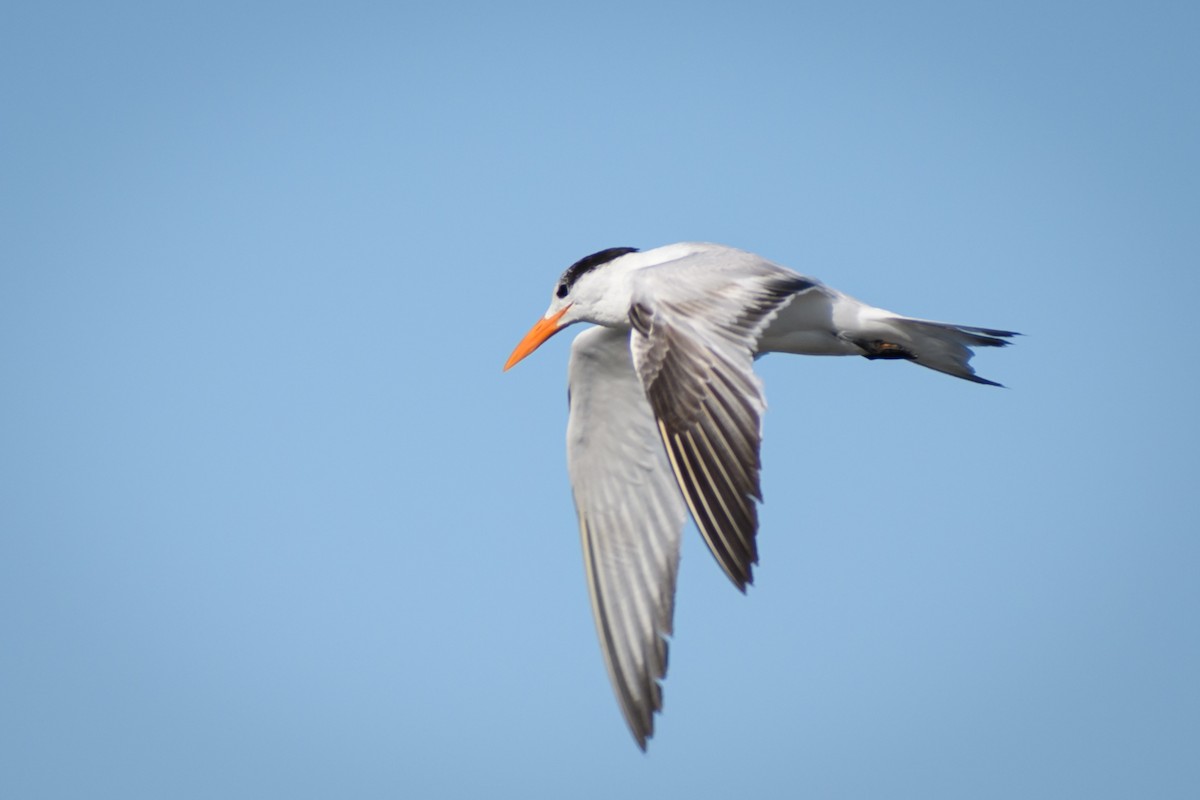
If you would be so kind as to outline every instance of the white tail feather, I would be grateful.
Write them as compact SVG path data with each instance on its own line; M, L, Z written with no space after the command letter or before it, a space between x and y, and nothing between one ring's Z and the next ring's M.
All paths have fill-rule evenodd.
M868 351L868 358L905 358L925 367L978 383L998 386L1002 384L978 376L969 363L973 354L972 347L1001 347L1011 343L1007 340L1019 334L1008 331L944 323L906 317L896 316L888 321L897 334L898 341L891 343L886 341L883 347L870 351L868 343L858 342ZM894 344L901 349L891 352L885 344Z

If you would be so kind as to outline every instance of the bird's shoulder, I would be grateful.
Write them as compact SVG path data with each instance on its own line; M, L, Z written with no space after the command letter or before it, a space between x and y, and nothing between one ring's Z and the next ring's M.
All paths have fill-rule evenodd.
M673 310L690 315L706 311L739 314L742 309L760 305L764 296L799 291L819 283L814 280L753 253L728 246L708 243L681 243L645 252L649 258L631 276L632 310L636 313L639 308L646 312L669 313Z

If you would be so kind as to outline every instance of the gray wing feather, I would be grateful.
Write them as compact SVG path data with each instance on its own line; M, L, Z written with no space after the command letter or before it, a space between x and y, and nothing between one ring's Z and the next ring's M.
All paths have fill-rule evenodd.
M570 413L567 432L568 465L579 522L591 605L605 663L622 712L638 744L644 749L654 727L654 714L662 708L661 679L666 675L668 646L665 637L671 633L680 536L688 514L659 437L657 426L631 358L628 332L595 327L579 335L573 344L569 370Z
M758 338L768 322L795 293L812 287L814 283L789 271L759 263L741 273L733 271L722 277L722 283L689 292L687 280L666 272L682 268L671 264L656 277L655 292L636 297L630 311L634 365L640 376L672 468L692 516L717 561L740 590L753 581L752 565L757 563L757 501L761 501L760 480L761 419L766 406L761 382L752 370Z

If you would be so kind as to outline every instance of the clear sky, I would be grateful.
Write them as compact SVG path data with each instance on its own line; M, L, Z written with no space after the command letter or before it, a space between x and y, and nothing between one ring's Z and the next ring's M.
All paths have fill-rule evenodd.
M1200 284L1200 15L1194 2L1062 3L1024 3L6 3L0 14L0 796L7 798L731 798L1185 798L1200 785L1200 553L1196 297ZM768 388L760 567L748 597L730 587L691 526L686 533L665 711L647 756L637 750L620 717L595 643L564 456L566 334L505 375L506 355L544 309L560 270L590 251L692 239L742 246L899 313L1024 331L1016 346L977 357L980 373L1011 388L982 387L900 363L773 356L758 363Z

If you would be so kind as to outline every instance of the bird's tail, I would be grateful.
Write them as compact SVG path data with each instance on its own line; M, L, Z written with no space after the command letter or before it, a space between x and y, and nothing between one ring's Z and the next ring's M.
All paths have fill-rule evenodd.
M972 347L1000 347L1010 344L1009 338L1020 334L1009 331L944 323L895 315L886 320L880 320L881 326L892 329L883 338L857 342L868 358L903 358L932 369L978 383L997 386L1002 384L977 376L969 363L973 354Z

